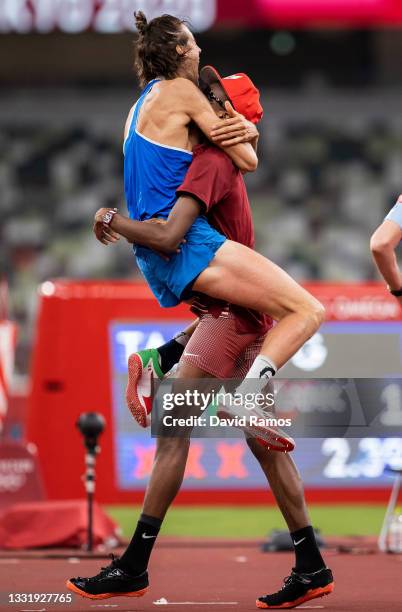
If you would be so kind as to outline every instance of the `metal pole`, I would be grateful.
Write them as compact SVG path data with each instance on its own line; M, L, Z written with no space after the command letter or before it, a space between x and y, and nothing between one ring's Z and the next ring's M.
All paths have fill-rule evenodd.
M388 530L391 518L396 506L399 494L400 487L401 483L401 472L396 472L395 478L389 501L385 515L381 530L378 540L378 546L381 552L388 552L388 544L387 540Z
M87 498L87 550L92 552L93 548L93 507L95 488L96 475L95 471L96 461L96 455L100 452L100 448L97 443L98 438L105 428L105 422L104 417L100 414L92 412L82 413L78 419L76 425L84 437L84 443L86 448L85 461L85 473L83 477Z
M85 486L87 494L87 515L88 519L87 530L87 550L92 553L93 547L93 504L95 489L95 476L96 454L98 447L96 447L93 452L87 450L85 462L86 463L85 482Z

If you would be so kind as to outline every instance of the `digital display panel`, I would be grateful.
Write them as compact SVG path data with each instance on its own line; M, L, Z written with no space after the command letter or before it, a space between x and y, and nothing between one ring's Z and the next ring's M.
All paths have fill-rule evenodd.
M402 466L402 437L394 433L402 430L402 414L400 388L390 384L382 395L385 411L385 432L389 423L389 436L368 435L362 438L299 438L293 455L307 487L384 487L390 483L390 477L386 470L387 466L396 468ZM348 322L331 322L323 325L321 329L281 371L283 378L369 377L399 378L402 372L402 325L395 322L366 323ZM155 442L149 429L143 429L136 424L125 404L125 390L127 378L127 359L129 354L143 348L160 345L186 326L186 322L149 321L134 323L113 322L110 326L110 344L113 392L114 436L116 479L119 488L123 490L138 490L144 488L150 475L155 447ZM265 487L266 483L260 468L244 442L239 439L215 439L192 439L183 488L188 489L252 489Z
M402 23L402 7L399 0L250 0L242 2L233 2L233 0L0 0L0 33L13 33L26 34L30 33L45 34L56 30L70 34L75 34L91 30L101 33L112 34L135 31L133 13L137 10L143 10L149 20L165 13L172 14L189 22L193 31L198 32L205 31L215 26L232 27L277 27L309 27L336 24L342 27L350 25L361 26L373 26L394 25Z
M92 29L100 33L118 33L126 31L135 31L135 26L133 14L137 10L144 11L148 20L160 15L167 13L177 16L184 17L191 22L192 28L196 31L206 30L214 23L216 14L216 0L64 0L0 0L0 33L16 32L21 34L33 32L44 34L56 30L72 34L83 32Z

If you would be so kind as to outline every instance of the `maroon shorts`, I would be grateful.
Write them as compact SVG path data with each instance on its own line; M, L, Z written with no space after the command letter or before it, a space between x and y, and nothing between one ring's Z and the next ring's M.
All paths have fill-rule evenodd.
M186 346L182 356L180 362L190 364L217 378L234 378L243 379L247 373L256 357L260 352L265 336L258 333L238 333L236 323L236 316L228 309L224 309L218 317L208 313L200 316L200 321L195 331Z

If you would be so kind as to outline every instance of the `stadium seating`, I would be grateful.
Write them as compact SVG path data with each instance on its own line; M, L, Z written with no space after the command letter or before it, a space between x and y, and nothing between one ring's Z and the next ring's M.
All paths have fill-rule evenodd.
M257 249L286 269L297 279L325 279L331 281L369 280L376 278L368 247L369 236L400 191L400 177L402 173L402 127L385 116L361 116L351 93L339 107L348 121L333 121L332 113L326 113L326 98L317 98L311 108L296 115L271 94L264 104L267 110L261 126L259 171L247 179L256 225ZM59 276L78 278L131 278L139 274L129 247L125 241L116 246L105 248L94 240L90 228L93 213L101 206L116 206L125 211L122 174L121 128L126 108L126 97L122 95L109 118L103 104L103 116L94 119L83 102L69 93L71 100L64 101L64 109L69 109L69 123L60 122L60 114L49 116L37 100L23 102L31 113L18 124L7 122L0 123L0 189L1 193L0 256L6 263L10 282L12 315L22 327L16 362L20 371L26 371L36 305L36 286L44 279Z

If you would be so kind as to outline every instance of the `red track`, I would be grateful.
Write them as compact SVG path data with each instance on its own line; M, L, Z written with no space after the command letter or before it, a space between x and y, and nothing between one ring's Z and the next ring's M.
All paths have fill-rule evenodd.
M19 593L68 593L64 585L67 578L78 575L85 576L96 574L101 565L106 565L108 561L83 558L74 563L66 559L24 558L8 553L0 559L0 610L61 610L94 612L103 610L110 611L188 610L233 610L237 611L254 610L256 597L281 586L282 578L289 573L293 562L293 555L286 553L266 554L260 552L255 544L245 543L234 543L201 544L199 540L192 545L163 541L155 552L150 568L151 588L149 593L141 599L115 598L102 601L85 600L74 595L72 604L29 604L7 605L6 594L10 592ZM367 612L400 612L402 608L402 555L362 554L341 554L329 551L326 555L327 564L332 568L335 576L335 591L333 595L304 604L300 609L319 609L350 612L358 611ZM182 605L156 605L152 603L164 597L169 602L195 602ZM238 602L222 604L216 602Z

